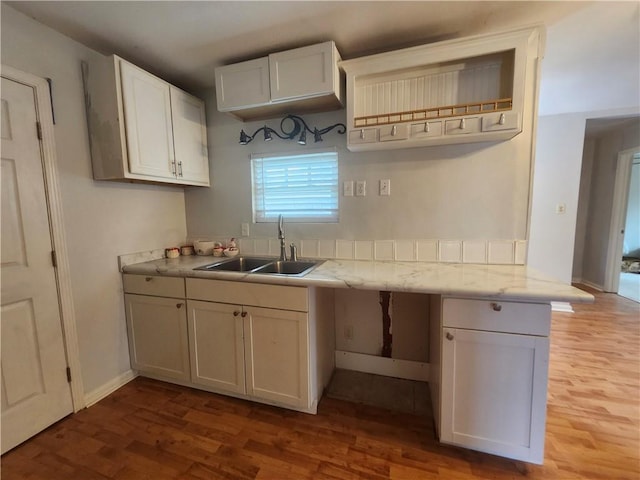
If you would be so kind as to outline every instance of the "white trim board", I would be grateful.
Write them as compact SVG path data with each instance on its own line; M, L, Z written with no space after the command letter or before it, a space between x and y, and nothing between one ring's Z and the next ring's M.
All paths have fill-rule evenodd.
M430 364L420 362L376 356L358 353L335 350L336 368L380 375L411 380L429 382L429 374Z
M106 397L126 384L138 376L138 373L130 369L113 379L99 387L85 394L84 401L87 408L95 404Z
M557 312L574 313L574 311L570 303L568 302L551 302L551 305L552 311Z

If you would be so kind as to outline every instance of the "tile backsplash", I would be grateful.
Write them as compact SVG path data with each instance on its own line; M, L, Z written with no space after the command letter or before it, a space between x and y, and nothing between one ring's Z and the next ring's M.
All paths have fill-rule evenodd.
M361 260L383 260L483 264L525 264L527 244L525 240L434 240L425 239L415 240L406 239L396 240L359 240L295 239L287 241L287 253L289 252L288 245L293 241L298 247L299 256L305 258L327 258ZM244 254L277 256L280 252L280 245L278 239L242 238L238 241L240 250Z

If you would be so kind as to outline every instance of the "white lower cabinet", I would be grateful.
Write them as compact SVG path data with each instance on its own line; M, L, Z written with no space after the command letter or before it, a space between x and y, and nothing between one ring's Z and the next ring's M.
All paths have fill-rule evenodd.
M177 380L189 380L190 376L189 349L187 329L186 304L185 299L158 297L134 294L125 294L125 303L131 363L132 368L141 372Z
M548 372L550 311L550 305L447 298L443 300L441 323L441 365L439 407L435 413L441 442L538 464L543 463Z
M309 377L308 318L306 313L254 307L247 307L248 315L244 318L247 395L298 408L308 408L310 386Z
M193 383L236 394L245 394L253 398L261 399L296 408L307 408L309 401L309 371L307 314L302 312L189 300L189 337L192 372L191 379Z
M194 383L211 387L224 391L240 394L246 394L245 381L243 326L242 307L219 303L188 300L189 318L188 322L190 355L192 368L191 379Z

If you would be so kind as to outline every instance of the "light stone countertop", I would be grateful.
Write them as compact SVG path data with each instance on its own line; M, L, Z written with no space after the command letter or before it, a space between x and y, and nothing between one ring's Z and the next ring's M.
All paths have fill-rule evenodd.
M471 297L538 302L593 302L594 298L591 294L546 276L526 266L518 265L486 265L388 261L327 260L302 277L248 273L201 271L193 268L223 260L209 256L180 257L176 259L160 259L122 266L123 273L212 279L298 286L309 286L439 294L451 296Z

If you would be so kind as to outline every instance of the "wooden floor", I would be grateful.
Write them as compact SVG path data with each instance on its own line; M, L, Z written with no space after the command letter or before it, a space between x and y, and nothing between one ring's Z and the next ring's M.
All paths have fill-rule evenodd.
M434 437L432 419L428 416L416 416L325 398L321 401L317 417L138 378L94 406L70 416L3 456L1 467L2 479L154 479L401 479L538 479L639 480L640 472L640 305L615 295L597 294L596 305L575 305L576 314L553 313L545 464L540 467L438 444Z

